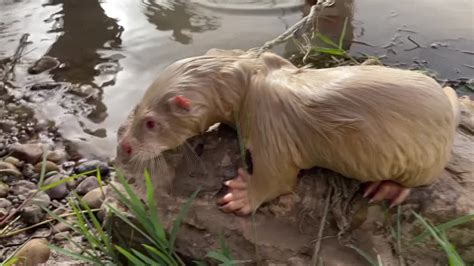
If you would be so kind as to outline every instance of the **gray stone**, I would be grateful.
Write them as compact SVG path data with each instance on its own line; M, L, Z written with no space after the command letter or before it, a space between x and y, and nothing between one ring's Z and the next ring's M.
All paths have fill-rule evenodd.
M9 186L6 184L0 181L0 198L4 198L8 195L9 191Z
M22 162L18 159L14 157L10 156L6 158L5 157L4 162L5 162L15 165L16 167L20 167L22 166Z
M104 200L104 195L106 192L107 187L102 187L102 189L100 187L98 187L88 192L82 199L91 209L98 208L102 205L102 203ZM103 189L104 193L103 195L102 191Z
M59 167L56 164L56 163L50 161L46 161L45 164L45 173L48 173L54 171L59 171ZM35 172L37 173L41 173L42 167L43 167L43 163L42 162L38 162L34 167Z
M12 156L29 163L34 164L38 162L40 160L43 153L43 149L41 144L21 144L17 143L10 146L10 151L12 152Z
M12 203L8 200L4 198L0 198L0 208L9 209L12 205Z
M58 199L58 200L62 199L67 196L69 192L66 183L62 183L56 186L46 190L46 192L50 197L52 199ZM57 174L45 180L44 184L47 185L52 184L61 180L67 177L61 174Z
M100 171L102 176L104 176L108 174L110 170L107 164L107 163L97 160L90 160L92 161L87 161L82 163L75 168L75 172L79 174L82 173L94 170L96 170L98 167Z
M25 206L21 214L22 219L26 224L30 225L38 223L44 220L46 214L45 212L40 206L36 205Z
M15 256L19 258L20 265L36 265L48 262L48 260L51 252L48 246L49 242L45 239L36 238L29 241L17 252Z
M8 162L0 161L0 177L8 177L21 178L22 175L15 165Z
M90 191L98 187L99 187L98 181L96 177L94 176L89 176L84 180L77 186L76 191L79 195L84 195Z
M25 197L32 191L37 189L37 185L29 181L24 180L20 180L13 185L12 184L11 189L10 191L12 195L19 196L23 195Z

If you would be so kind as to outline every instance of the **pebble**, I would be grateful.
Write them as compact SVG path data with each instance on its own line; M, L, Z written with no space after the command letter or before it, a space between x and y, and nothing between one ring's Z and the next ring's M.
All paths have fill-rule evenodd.
M57 164L51 161L46 161L45 163L45 167L46 169L45 173L48 173L54 171L59 171L59 168ZM42 169L43 163L41 162L39 162L34 166L34 170L36 173L40 173Z
M110 170L107 164L104 162L97 160L90 160L92 161L87 161L82 163L75 168L75 172L78 174L83 173L89 171L96 170L97 168L98 167L102 176L104 176L108 174Z
M50 196L51 199L58 199L58 200L62 199L67 196L69 192L66 183L62 183L60 184L47 190L46 189L46 193ZM51 177L50 177L45 180L44 184L47 185L54 183L67 177L68 176L66 176L62 174L57 174Z
M21 173L15 165L8 162L0 161L0 177L13 176L11 177L19 178L23 175Z
M2 161L15 165L17 167L22 167L23 165L23 163L18 159L12 156L9 156Z
M43 56L43 57L36 61L33 66L29 67L28 69L28 73L31 74L38 74L55 68L59 66L60 64L59 60L55 58L48 56Z
M6 184L0 181L0 199L3 198L7 197L7 196L9 192L9 186Z
M56 150L54 151L49 151L47 155L47 160L56 163L60 163L64 161L65 161L66 157L66 152L63 150Z
M38 223L44 220L46 214L42 208L37 205L32 205L28 206L25 206L22 211L21 214L22 219L26 224L31 225Z
M59 232L54 235L53 238L53 239L57 241L61 241L67 239L69 235L69 232L65 231L61 232Z
M77 186L76 191L79 195L84 195L90 191L100 186L99 185L97 178L94 176L89 176L84 180Z
M51 252L48 246L48 241L43 238L36 238L29 241L22 247L20 249L16 254L19 259L20 265L30 266L48 262L49 257Z
M34 166L31 164L28 163L24 165L22 169L22 173L25 179L30 179L35 178L38 174L35 173Z
M60 222L56 224L55 224L52 229L52 232L55 233L70 231L72 230L67 224ZM70 219L66 219L67 222L73 224L74 224L74 220L72 223Z
M7 209L9 209L12 205L12 203L8 200L4 198L0 198L0 208Z
M37 189L37 185L32 182L24 180L21 180L12 185L12 186L10 191L12 195L18 196L23 195L26 199L26 197L32 190L36 190Z
M33 164L37 163L40 160L43 153L43 149L41 144L25 144L15 143L10 146L10 151L13 153L10 155L19 159L27 162Z
M107 187L105 185L102 189L102 191L100 187L94 189L90 191L85 195L83 196L82 200L92 209L96 208L100 208L104 200L104 196L102 192L103 189L105 195Z

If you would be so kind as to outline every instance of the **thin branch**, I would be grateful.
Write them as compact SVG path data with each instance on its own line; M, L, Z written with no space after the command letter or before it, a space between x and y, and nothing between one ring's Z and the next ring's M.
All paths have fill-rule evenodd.
M3 79L4 83L10 76L10 74L14 73L14 69L17 62L18 62L22 55L24 49L28 43L28 40L29 34L25 33L27 34L23 34L19 42L19 44L16 50L14 55L13 55L10 63L9 63L4 75Z
M333 0L319 0L316 4L312 6L308 15L304 17L299 21L283 33L276 38L270 41L268 41L262 46L258 49L257 56L277 45L284 42L293 37L298 33L304 31L309 28L313 28L315 19L316 19L318 11L323 8L332 6L336 2Z
M316 243L315 246L312 259L312 265L316 266L317 265L318 265L319 260L319 256L321 244L321 241L323 238L324 227L327 219L328 209L329 209L330 201L332 194L332 187L330 187L327 195L323 214L320 224Z

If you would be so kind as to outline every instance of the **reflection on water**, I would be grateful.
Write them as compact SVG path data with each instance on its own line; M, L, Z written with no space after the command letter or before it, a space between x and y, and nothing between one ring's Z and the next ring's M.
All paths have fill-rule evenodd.
M164 67L181 58L202 54L211 48L232 49L246 49L256 47L280 34L306 14L313 0L222 0L101 0L5 0L0 2L0 58L13 54L21 34L30 32L32 41L17 68L17 82L20 87L49 80L70 82L84 88L91 87L98 90L98 97L83 99L92 107L84 112L70 112L71 106L61 91L54 92L52 100L36 105L37 113L55 121L60 127L62 135L83 147L82 152L105 156L114 156L115 130L142 96L147 87ZM474 58L473 54L474 34L472 30L474 4L473 0L391 1L367 0L336 1L336 6L323 10L316 25L321 33L337 40L347 17L347 26L344 38L344 48L356 55L362 53L385 56L384 62L401 67L409 67L415 63L436 71L440 77L454 79L474 76ZM32 76L27 74L26 69L44 54L58 58L66 66L51 72ZM292 41L274 48L275 53L288 55L296 49ZM410 39L420 45L416 47Z
M57 21L54 25L50 32L51 33L57 32L59 35L54 43L47 52L47 55L58 58L60 62L66 64L66 70L60 69L52 72L54 79L58 81L65 81L77 83L94 85L94 77L97 75L96 66L110 60L99 52L104 49L115 49L119 47L121 42L120 36L123 30L118 24L116 20L106 16L103 9L97 0L82 0L78 1L62 0L53 0L49 5L62 5L62 10L54 15Z
M175 1L141 0L146 7L145 14L149 22L154 24L159 31L172 31L173 40L183 44L189 44L192 39L191 33L195 32L196 33L217 29L219 26L218 17L200 14L188 4L187 4L182 0Z

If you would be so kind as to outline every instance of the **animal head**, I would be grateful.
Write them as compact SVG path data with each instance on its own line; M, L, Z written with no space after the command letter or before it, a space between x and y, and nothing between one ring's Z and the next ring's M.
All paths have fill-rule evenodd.
M119 153L128 160L146 161L154 159L164 152L175 149L186 141L187 139L200 133L200 123L197 108L189 98L180 94L176 95L165 95L157 100L155 104L149 105L148 101L144 101L136 107L127 125L121 128L119 132Z

